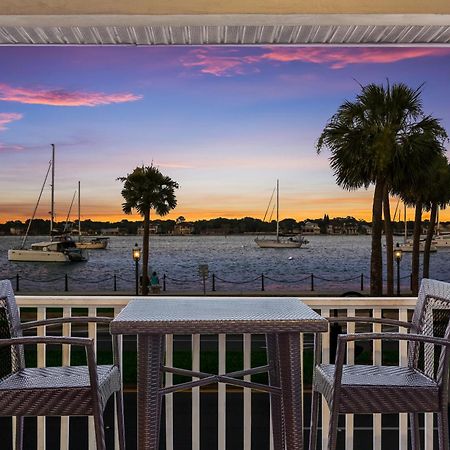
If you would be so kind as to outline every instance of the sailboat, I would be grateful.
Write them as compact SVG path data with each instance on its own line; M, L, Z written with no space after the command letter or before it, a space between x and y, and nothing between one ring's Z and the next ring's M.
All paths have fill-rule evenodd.
M441 233L440 230L439 209L439 207L437 213L438 216L435 236L433 237L432 244L437 247L440 248L450 248L450 233Z
M407 231L406 208L406 204L404 204L404 220L405 226L403 243L400 244L399 247L402 251L408 253L412 253L413 251L413 242L412 240L407 238ZM424 240L420 240L419 245L419 252L423 253L425 250L425 242ZM430 252L434 253L435 252L437 251L437 247L436 247L433 242L430 248Z
M8 250L8 260L16 262L73 262L86 261L87 257L82 250L76 248L75 242L68 237L64 236L55 239L53 235L54 229L54 220L55 216L54 203L55 156L55 145L52 143L52 159L49 163L49 166L30 222L20 248ZM31 224L35 216L49 173L51 168L51 205L50 236L48 241L33 243L29 249L24 248L29 232Z
M109 241L109 237L93 237L86 240L82 240L81 236L81 191L80 180L78 183L78 242L75 243L76 247L80 249L106 249Z
M300 248L309 242L302 236L288 237L284 237L280 235L279 228L279 180L277 180L276 189L276 235L275 239L270 239L257 237L255 240L256 244L261 248Z

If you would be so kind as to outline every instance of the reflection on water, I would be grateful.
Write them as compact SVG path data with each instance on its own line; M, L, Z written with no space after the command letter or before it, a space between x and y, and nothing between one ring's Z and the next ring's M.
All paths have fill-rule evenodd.
M254 242L254 236L240 236L150 236L150 271L156 270L159 275L167 274L167 290L199 290L201 286L198 277L198 264L208 264L210 272L217 276L216 284L217 290L249 291L261 289L260 273L266 274L265 287L268 292L278 289L293 290L310 290L310 278L304 279L314 272L316 290L359 290L361 273L365 275L365 283L367 287L370 263L370 236L308 236L309 244L302 249L260 249ZM44 291L64 289L64 275L68 273L70 290L84 291L113 290L113 274L117 274L117 290L131 290L134 282L134 264L130 252L136 242L141 243L141 236L112 237L107 250L90 251L90 260L85 263L11 263L7 261L7 249L19 245L21 237L0 237L0 278L13 277L18 273L21 277L22 290ZM450 250L440 250L431 256L431 277L450 281ZM403 286L407 286L411 263L411 254L404 254L401 266ZM29 243L40 241L42 237L31 237ZM247 280L256 280L248 283L234 284L225 282L241 282ZM340 282L349 278L356 278L350 281ZM211 288L211 278L207 289Z

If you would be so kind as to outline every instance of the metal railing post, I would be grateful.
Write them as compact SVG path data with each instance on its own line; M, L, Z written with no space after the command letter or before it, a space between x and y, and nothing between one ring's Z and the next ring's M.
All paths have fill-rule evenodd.
M261 291L265 291L264 275L264 273L262 273L261 276Z
M113 289L115 293L117 290L117 278L115 273L113 276Z
M19 275L17 272L16 277L16 290L17 292L21 289L18 288L20 287L19 282Z
M167 291L166 290L166 275L164 272L163 277L163 292Z
M360 288L361 292L364 291L364 274L361 274L360 279Z
M311 291L314 291L315 290L314 283L314 275L312 272L311 277Z
M212 290L213 292L216 291L215 280L215 275L213 272L212 277Z
M68 292L68 276L69 275L65 274L65 292Z

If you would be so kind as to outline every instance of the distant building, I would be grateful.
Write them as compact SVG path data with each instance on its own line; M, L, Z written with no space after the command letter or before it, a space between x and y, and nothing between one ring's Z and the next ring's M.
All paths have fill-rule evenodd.
M346 235L357 235L358 233L358 227L356 224L352 223L345 223L342 228L342 233Z
M189 235L193 234L194 230L194 224L190 222L181 222L175 224L173 234L176 235Z
M10 234L18 236L19 235L23 235L24 233L24 228L18 227L11 227L10 230Z
M310 221L306 222L305 223L303 229L303 234L306 235L316 235L320 234L320 229L319 225L313 222L308 222Z
M367 235L371 235L372 234L372 230L371 226L367 225L363 225L365 224L361 225L361 227L363 231L363 233Z
M101 234L104 235L120 235L120 229L117 227L113 228L102 228L101 230Z
M149 227L149 234L159 234L160 232L160 225L158 224L153 224L151 223ZM145 227L142 226L138 227L137 232L138 235L143 235L144 233L144 228Z

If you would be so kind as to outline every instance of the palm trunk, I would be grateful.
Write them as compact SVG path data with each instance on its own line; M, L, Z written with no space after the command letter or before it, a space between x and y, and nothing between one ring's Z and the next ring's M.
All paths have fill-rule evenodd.
M432 239L434 234L437 215L438 203L432 203L429 225L427 232L427 236L426 238L423 259L423 278L429 278L430 251L431 247Z
M394 296L394 276L393 247L394 246L393 239L393 232L390 212L389 191L386 185L385 189L383 206L384 204L384 228L385 232L386 252L386 259L387 281L387 296Z
M141 289L142 295L148 295L148 279L149 281L148 273L149 251L149 234L150 214L149 210L144 213L144 221L143 228L144 226L143 243L143 262L141 284Z
M372 238L370 280L370 294L373 296L382 296L382 247L382 221L383 199L385 181L378 181L375 186L373 201L372 222Z
M419 275L420 253L420 236L421 232L422 212L422 201L417 201L415 207L415 216L413 236L412 269L411 267L412 274L411 285L412 293L414 296L418 295L419 285Z

